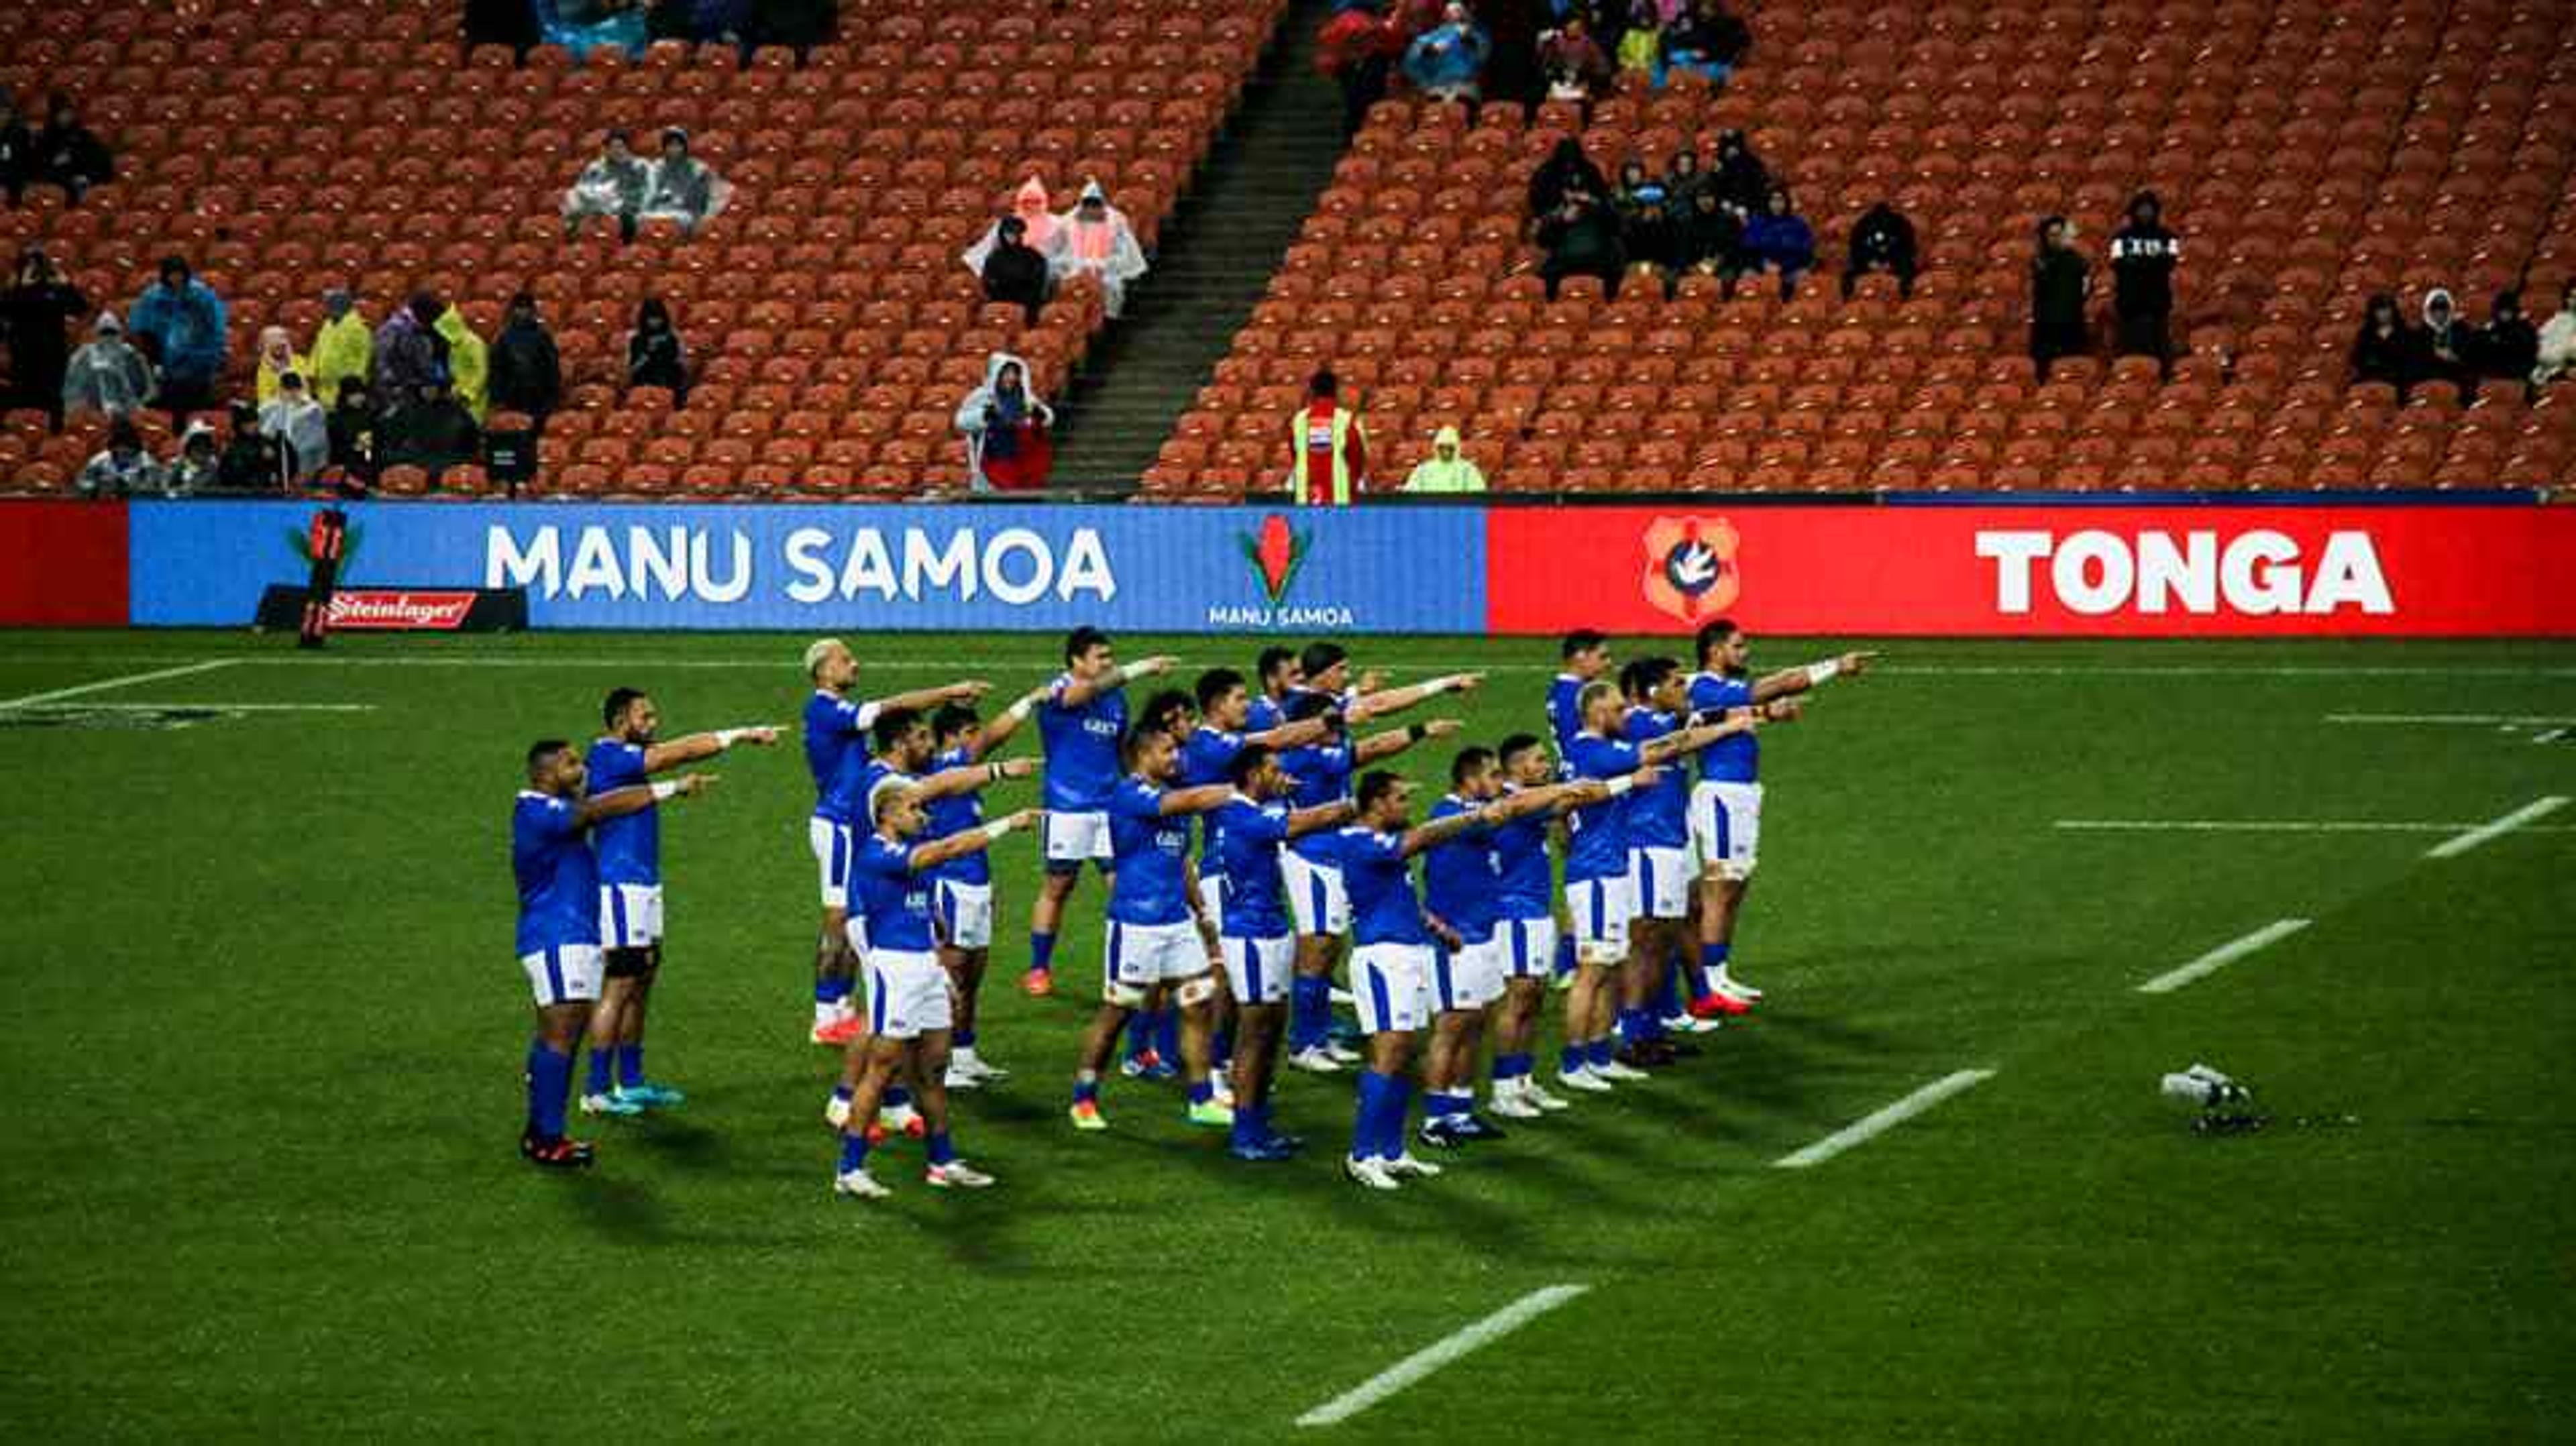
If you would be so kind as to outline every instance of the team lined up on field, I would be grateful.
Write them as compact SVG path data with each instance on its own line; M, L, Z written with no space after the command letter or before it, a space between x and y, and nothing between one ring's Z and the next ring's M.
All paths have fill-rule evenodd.
M1125 1032L1125 1075L1185 1080L1190 1123L1230 1130L1229 1150L1246 1161L1285 1161L1303 1144L1274 1128L1270 1095L1278 1062L1321 1075L1360 1067L1348 1176L1373 1190L1441 1172L1408 1149L1408 1136L1444 1150L1504 1133L1476 1111L1477 1075L1490 1036L1490 1113L1530 1120L1571 1103L1540 1084L1533 1047L1550 977L1566 993L1557 1087L1598 1094L1696 1051L1673 1036L1712 1029L1761 997L1729 973L1733 919L1754 867L1761 799L1754 728L1799 715L1795 695L1867 664L1861 653L1753 679L1742 632L1720 621L1697 635L1696 673L1660 656L1614 666L1600 634L1570 634L1546 701L1549 739L1522 732L1452 756L1449 789L1417 824L1412 784L1372 764L1460 728L1453 718L1370 732L1368 722L1482 684L1474 673L1389 689L1332 643L1264 652L1253 679L1220 667L1130 713L1126 685L1170 672L1173 657L1120 665L1105 634L1079 628L1065 641L1065 672L985 721L974 708L991 687L971 680L869 702L855 700L858 660L835 638L810 646L803 739L818 798L809 829L824 917L817 949L813 1039L847 1051L826 1116L843 1137L835 1191L872 1199L890 1193L867 1169L868 1153L894 1131L925 1138L934 1187L993 1184L955 1153L948 1095L1007 1077L977 1052L976 1011L991 948L994 895L987 849L1016 828L1039 827L1046 874L1032 909L1027 991L1053 993L1053 942L1086 861L1107 881L1101 1004L1079 1046L1068 1118L1080 1130L1107 1130L1101 1085ZM705 776L649 776L779 732L745 727L660 743L651 699L619 689L586 761L559 739L533 746L513 832L522 908L518 948L538 1003L523 1154L541 1166L587 1165L592 1148L563 1133L576 1040L591 1047L584 1111L628 1115L681 1102L642 1073L642 1029L661 938L656 804L703 789ZM1033 715L1042 738L1042 805L986 821L982 791L1040 770L1036 759L991 759ZM1347 935L1349 993L1365 1053L1335 1039L1333 977ZM1408 1132L1417 1037L1423 1036L1421 1127Z

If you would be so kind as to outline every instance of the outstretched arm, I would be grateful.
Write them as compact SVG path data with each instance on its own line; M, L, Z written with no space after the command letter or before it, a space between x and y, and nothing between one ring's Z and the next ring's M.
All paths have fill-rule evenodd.
M915 796L924 801L969 793L993 783L1008 779L1026 778L1036 771L1035 760L1023 757L991 763L976 763L939 771L919 781L914 787Z
M1575 782L1522 789L1485 805L1483 811L1488 822L1499 824L1536 812L1553 811L1603 800L1613 793L1612 785L1599 780L1584 780Z
M1860 676L1878 655L1874 652L1855 651L1803 667L1784 670L1764 677L1756 682L1751 691L1752 701L1759 703L1812 690L1839 675Z
M1158 812L1163 816L1204 813L1222 806L1233 796L1233 786L1230 782L1187 788L1167 790L1159 795Z
M1350 800L1342 800L1333 803L1294 811L1288 816L1287 835L1293 838L1340 826L1347 823L1356 816L1356 804Z
M1155 655L1141 659L1134 663L1115 666L1096 679L1076 679L1066 685L1061 700L1067 706L1080 706L1095 697L1121 688L1128 682L1158 676L1176 665L1179 660L1171 655Z
M903 708L919 711L929 710L950 702L970 702L980 698L991 689L991 683L980 680L962 680L931 688L910 691L874 701L869 707L878 711L895 708Z
M1334 715L1327 713L1245 735L1245 743L1259 743L1276 751L1322 743L1330 737L1336 725Z
M720 730L690 735L669 742L647 745L642 766L648 775L674 766L711 757L726 751L738 741L764 746L776 743L780 735L778 727L764 725Z
M1354 722L1411 708L1434 697L1457 692L1471 692L1480 686L1484 678L1483 673L1462 673L1442 676L1419 684L1389 690L1364 692L1353 704L1347 717Z
M1452 840L1474 828L1488 826L1497 820L1490 811L1492 804L1433 820L1408 830L1402 837L1400 847L1404 856L1409 858L1430 848Z
M1754 709L1731 709L1723 721L1684 729L1642 745L1639 751L1640 760L1647 764L1659 764L1706 747L1724 737L1753 731L1755 727Z
M1014 701L1008 709L983 727L975 743L968 748L968 757L980 760L1004 745L1026 720L1033 709L1045 700L1046 690L1042 686Z
M1425 739L1447 737L1459 732L1462 725L1457 719L1438 719L1393 730L1359 741L1354 748L1354 763L1363 764L1396 754Z
M1031 826L1037 821L1039 810L1023 809L996 821L915 847L910 853L909 868L917 873L986 848L1015 829Z
M690 774L676 779L615 789L584 798L573 807L573 819L575 828L585 828L604 820L634 814L667 799L699 794L714 781L714 775Z

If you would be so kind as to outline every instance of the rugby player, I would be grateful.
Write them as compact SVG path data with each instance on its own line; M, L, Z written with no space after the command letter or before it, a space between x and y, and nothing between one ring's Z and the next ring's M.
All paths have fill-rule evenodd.
M1763 996L1759 989L1732 978L1730 954L1735 923L1756 864L1762 800L1756 739L1744 734L1704 753L1690 805L1692 835L1701 865L1698 893L1700 986L1689 1010L1702 1018L1742 1013ZM1877 655L1858 651L1754 679L1750 673L1750 639L1733 621L1720 618L1702 626L1695 639L1698 672L1688 680L1689 706L1702 717L1724 710L1759 708L1772 720L1797 717L1797 697L1843 675L1861 676Z
M1636 910L1629 854L1629 792L1655 783L1659 765L1753 725L1748 713L1730 713L1724 722L1684 728L1642 745L1621 738L1624 705L1616 685L1598 680L1585 685L1577 698L1584 722L1569 744L1566 762L1576 778L1606 780L1609 797L1577 808L1568 815L1569 838L1564 871L1564 890L1576 947L1576 977L1567 997L1565 1040L1558 1083L1578 1091L1607 1092L1612 1081L1644 1079L1646 1073L1613 1058L1612 1015L1618 1001L1619 977L1629 955L1628 925Z
M1340 826L1354 817L1355 805L1346 799L1293 812L1287 803L1291 782L1270 745L1248 740L1232 750L1227 763L1231 791L1225 804L1206 821L1211 850L1203 867L1205 881L1213 883L1226 978L1238 1010L1232 1077L1236 1102L1230 1152L1247 1161L1280 1161L1294 1154L1301 1142L1272 1127L1269 1098L1285 1000L1294 960L1294 942L1282 896L1282 857L1289 840Z
M870 702L853 701L848 695L857 682L858 660L840 639L827 637L809 644L802 657L813 688L802 715L804 751L818 800L809 825L809 844L818 869L823 919L816 950L812 1039L816 1044L844 1045L862 1028L850 999L858 962L848 943L846 881L848 858L854 840L851 823L829 799L830 786L844 752L872 726L881 708L899 706L920 709L979 698L990 686L980 681L963 681Z
M1312 834L1294 841L1285 860L1285 879L1298 940L1289 1025L1290 1066L1311 1072L1332 1074L1360 1061L1360 1055L1331 1045L1331 978L1349 918L1334 835ZM1353 743L1345 718L1325 740L1291 749L1279 761L1294 781L1292 803L1299 808L1316 808L1351 796L1350 780L1357 768L1394 755L1425 739L1452 736L1461 726L1455 719L1442 719L1384 732ZM1332 694L1311 690L1294 695L1288 707L1291 722L1326 718L1340 711Z
M984 1188L996 1182L957 1156L951 1138L945 1084L952 1019L948 979L933 952L931 871L1037 820L1036 810L1023 810L1000 821L933 841L917 842L926 824L918 787L891 773L879 782L862 805L874 826L854 851L850 881L871 922L867 959L869 1022L862 1069L857 1079L833 1187L836 1195L881 1200L892 1192L868 1173L869 1130L884 1091L899 1072L918 1081L927 1142L926 1183L935 1188Z
M1607 674L1613 666L1607 638L1597 630L1583 629L1565 634L1560 645L1562 666L1549 685L1546 704L1551 733L1561 758L1584 725L1578 698L1583 688Z
M1179 754L1170 733L1142 725L1130 733L1121 748L1128 770L1107 799L1113 859L1106 927L1103 1003L1081 1043L1069 1115L1078 1130L1104 1130L1109 1125L1098 1106L1099 1076L1122 1028L1156 984L1170 984L1181 1015L1180 1043L1191 1124L1230 1126L1233 1111L1216 1100L1210 1065L1213 999L1218 990L1192 921L1185 872L1190 834L1188 816L1217 809L1232 795L1228 785L1173 789Z
M1536 793L1487 803L1411 828L1411 784L1391 771L1372 770L1361 779L1356 793L1357 821L1331 834L1349 890L1353 937L1352 985L1370 1056L1360 1078L1351 1149L1343 1164L1348 1178L1369 1189L1394 1190L1402 1177L1436 1177L1441 1168L1414 1158L1404 1146L1410 1086L1405 1077L1415 1034L1425 1026L1431 1001L1432 935L1412 879L1411 857L1464 834L1546 806L1550 800Z
M1285 700L1302 682L1296 650L1274 645L1262 649L1257 658L1255 675L1258 691L1248 702L1245 727L1251 731L1260 732L1275 728L1286 721Z
M664 900L659 871L659 810L649 809L600 821L592 832L600 876L600 907L604 984L588 1025L588 1082L579 1102L583 1113L626 1115L685 1102L681 1091L648 1083L643 1066L643 1037L649 1000L662 958ZM648 782L652 774L724 753L739 741L764 746L776 743L780 730L765 725L692 734L666 743L657 741L658 709L650 697L630 687L611 690L603 704L604 735L593 743L585 762L589 783L601 793Z
M977 847L942 863L933 872L933 909L939 935L939 957L955 989L952 1047L946 1083L950 1089L972 1089L1007 1078L1008 1071L986 1062L978 1053L976 1028L981 985L988 965L995 904L988 853ZM1042 689L1017 700L990 724L982 723L970 703L943 704L932 716L935 753L930 766L940 771L975 767L1005 745L1044 697ZM926 800L926 839L942 839L979 829L984 818L979 788Z
M600 875L588 833L599 822L640 812L666 800L701 792L712 778L698 773L586 797L587 771L581 757L566 740L546 738L526 751L526 787L515 796L512 819L512 865L518 900L515 948L533 993L537 1029L526 1056L527 1116L521 1139L521 1155L542 1168L581 1168L594 1162L591 1144L564 1137L574 1052L583 1037L600 984Z
M1052 993L1051 961L1064 909L1087 859L1111 875L1113 864L1107 805L1121 778L1120 754L1128 717L1123 690L1127 681L1158 676L1177 660L1166 656L1148 657L1124 668L1117 663L1108 634L1085 625L1067 635L1063 652L1066 670L1050 684L1038 713L1045 764L1040 846L1047 874L1031 915L1030 958L1022 987L1033 996Z
M1492 1110L1508 1118L1537 1118L1542 1112L1569 1109L1571 1102L1544 1089L1534 1074L1534 1038L1557 948L1556 876L1548 845L1552 819L1579 803L1596 803L1608 796L1606 783L1593 782L1559 800L1551 810L1518 817L1491 829L1496 883L1494 902L1497 959L1504 975L1504 992L1494 1014ZM1557 777L1557 764L1540 738L1526 733L1505 737L1497 751L1508 794L1549 787Z
M1662 769L1651 785L1640 784L1627 803L1625 817L1636 910L1629 930L1629 954L1620 979L1617 1062L1636 1068L1660 1067L1693 1050L1671 1043L1658 997L1665 991L1689 924L1691 882L1687 812L1690 781L1685 766ZM1627 703L1620 725L1625 740L1643 746L1682 730L1688 720L1687 679L1677 662L1665 656L1630 661L1621 671L1620 684ZM1698 1031L1715 1025L1680 1013L1681 1024ZM1677 995L1671 1012L1681 1013Z

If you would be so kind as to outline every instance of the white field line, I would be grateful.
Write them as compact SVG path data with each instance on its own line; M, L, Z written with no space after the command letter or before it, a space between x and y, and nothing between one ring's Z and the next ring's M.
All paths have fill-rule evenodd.
M96 703L73 702L13 705L12 711L52 712L63 711L159 711L175 709L199 709L229 713L268 712L304 712L349 713L376 711L378 704L355 703L263 702L259 703L219 702L140 703L136 702Z
M2138 985L2137 992L2149 994L2171 993L2308 927L2312 921L2300 918L2284 918L2222 945L2172 970Z
M2562 796L2546 796L2492 821L2475 827L2435 846L2424 855L2429 859L2446 859L2458 856L2496 838L2519 829L2566 806L2569 800Z
M2369 667L2176 665L2039 665L1913 664L1880 661L1872 664L1871 672L1914 677L2229 677L2345 679L2360 677L2449 677L2552 678L2576 677L2576 667ZM618 668L775 671L794 680L802 677L796 658L736 658L624 656L611 653L582 656L415 656L387 657L247 655L219 660L215 665L251 664L299 667L436 667L588 669ZM1024 655L958 654L939 660L861 658L863 671L930 673L977 667L1056 668L1050 649L1037 649ZM1560 669L1551 663L1407 660L1404 677L1459 671L1552 675ZM1228 636L1203 649L1183 645L1183 668L1236 660L1243 640ZM178 661L170 657L124 657L96 661ZM898 638L934 638L938 634L894 634ZM1686 640L1674 640L1672 648L1687 649Z
M182 666L111 678L40 693L0 701L0 709L20 708L143 683L199 674L233 666L242 659L226 658L202 661Z
M2195 819L2133 820L2063 819L2052 822L2052 829L2075 832L2338 833L2428 833L2451 834L2484 826L2468 822L2381 821L2375 820L2217 820ZM2553 825L2525 830L2538 833L2576 832L2576 826Z
M1773 1162L1776 1168L1808 1168L1826 1161L1927 1110L1945 1100L1994 1076L1995 1069L1962 1069L1933 1082L1834 1133Z
M1586 1284L1564 1284L1539 1289L1417 1352L1342 1395L1295 1418L1299 1427L1335 1425L1416 1383L1450 1363L1507 1334L1540 1315L1574 1299L1592 1288Z
M2328 714L2324 720L2331 724L2422 726L2456 725L2513 727L2542 726L2576 723L2576 716L2560 715L2443 714Z

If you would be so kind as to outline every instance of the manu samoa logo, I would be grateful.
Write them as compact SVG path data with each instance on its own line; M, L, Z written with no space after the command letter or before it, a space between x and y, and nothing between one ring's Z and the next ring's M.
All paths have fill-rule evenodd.
M1262 582L1269 604L1275 607L1282 601L1309 552L1312 534L1293 530L1287 518L1278 512L1264 517L1257 534L1237 536L1242 552Z
M1741 592L1741 573L1736 559L1740 538L1726 518L1657 517L1641 538L1647 559L1641 585L1645 597L1656 609L1695 626L1731 606Z

